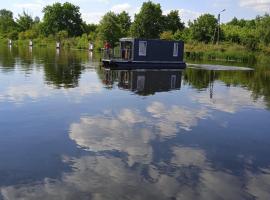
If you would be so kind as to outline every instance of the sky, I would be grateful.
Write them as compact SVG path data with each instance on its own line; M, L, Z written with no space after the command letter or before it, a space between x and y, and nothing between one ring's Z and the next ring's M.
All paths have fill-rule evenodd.
M171 10L179 10L182 19L186 24L189 20L193 20L202 14L209 13L216 15L222 10L226 8L226 11L222 13L221 18L222 22L229 22L233 17L249 19L256 17L258 15L262 15L270 11L270 0L152 0L153 2L161 4L164 14L168 13ZM89 23L98 23L101 18L106 12L111 11L118 13L122 11L128 11L132 17L136 13L138 13L142 4L145 0L81 0L28 0L27 1L21 0L7 0L9 1L0 0L0 9L4 8L13 11L15 18L24 11L32 15L33 17L38 16L42 19L42 8L47 5L50 5L56 2L60 2L63 3L67 1L79 6L81 10L83 20Z

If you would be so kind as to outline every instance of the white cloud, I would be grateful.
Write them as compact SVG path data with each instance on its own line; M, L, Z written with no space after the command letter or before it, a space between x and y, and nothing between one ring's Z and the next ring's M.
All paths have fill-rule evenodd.
M178 9L181 20L182 20L183 23L184 21L187 26L188 21L192 21L196 19L201 15L204 13L199 12L186 9ZM166 10L162 13L166 15L167 14L172 10ZM177 10L177 9L173 9L176 10Z
M32 2L34 3L15 3L13 6L18 9L24 9L29 10L27 9L34 10L42 10L43 6L43 4L36 2Z
M24 3L14 3L13 5L15 13L19 13L23 10L25 10L31 14L36 15L41 17L42 12L41 14L43 8L48 5L51 5L57 1L51 0L33 0L35 1ZM83 20L84 20L89 23L98 23L103 15L105 14L105 11L88 11L86 10L82 7L80 7L82 15ZM78 5L86 3L92 4L96 3L103 4L109 4L110 2L110 0L69 0L68 2L70 2L76 5ZM58 0L57 2L63 3L67 2L66 0Z
M269 199L270 195L270 170L268 169L262 169L263 173L259 173L255 175L251 173L248 173L248 182L247 187L250 193L254 195L258 200L264 200Z
M176 199L206 199L212 200L223 199L225 194L227 199L237 199L241 200L248 199L253 195L259 199L266 199L269 195L269 174L255 174L248 172L246 178L240 178L232 174L228 171L219 171L211 167L211 163L208 163L203 150L189 147L175 147L173 151L174 156L170 163L163 163L161 170L152 164L143 167L131 168L126 165L124 160L110 156L83 156L79 158L64 157L63 162L71 163L72 172L63 173L61 178L57 180L46 178L41 182L27 185L22 185L2 187L0 191L4 199L27 199L31 200L38 199L42 200L57 199L86 199L90 198L95 200L112 199L110 200L137 199L171 199L173 196ZM173 166L171 164L175 165L177 168L176 172L171 173L165 171ZM197 172L188 166L193 166L199 169ZM151 179L147 179L143 174L148 173ZM194 183L194 175L197 175L196 183Z
M28 98L32 101L37 101L43 98L46 98L54 95L61 94L65 97L71 101L78 103L80 102L83 97L93 93L98 94L96 93L101 93L103 89L101 85L93 82L89 82L87 83L82 83L76 88L71 88L65 89L63 88L56 90L49 86L45 85L42 84L44 83L33 84L11 85L6 88L6 90L0 91L1 92L0 97L0 102L7 101L12 102L16 104L20 104L24 103Z
M196 110L185 107L181 107L173 105L169 107L167 107L163 104L159 102L154 102L149 106L147 107L147 111L152 114L152 115L156 120L155 124L159 129L161 131L161 135L166 136L174 136L178 131L182 129L188 131L189 131L193 128L192 127L196 126L199 119L205 119L208 115L207 110L205 109L200 109Z
M157 200L165 199L165 197L160 195L150 183L145 183L141 182L141 175L126 167L125 163L120 158L106 157L101 156L97 157L85 156L85 157L70 159L68 160L74 164L72 164L73 172L63 174L63 177L58 181L46 178L42 183L38 183L34 185L27 185L15 187L5 187L0 190L5 200L6 199L26 199L33 200L38 199L42 200L57 199L84 199L103 200L107 199L109 200L140 199L159 199Z
M112 11L116 13L120 13L124 11L129 12L132 10L132 6L131 5L127 3L122 3L124 4L119 4L115 5L111 8L111 12Z
M88 12L84 10L82 10L82 19L88 23L92 23L97 24L99 23L102 17L105 13L103 12Z
M144 117L140 116L138 111L134 110L127 109L123 109L120 113L114 116L113 115L109 116L83 117L79 123L73 123L70 128L69 136L79 145L88 149L95 152L102 151L110 151L115 150L127 153L129 158L128 161L131 166L134 162L146 163L150 163L152 156L152 149L149 143L154 137L154 134L147 128L142 124L139 129L135 124L144 122Z
M270 0L240 0L239 3L241 7L251 8L259 12L269 12L270 10Z
M206 160L206 156L204 151L203 150L189 147L172 147L174 155L172 159L171 160L172 164L176 165L180 167L185 166L194 166L201 167L201 168L207 164Z
M6 101L6 100L19 104L26 100L28 98L34 101L38 99L38 98L47 97L54 91L48 87L42 87L31 85L22 85L18 86L9 86L5 92L4 90L0 96L0 101Z
M212 99L210 98L208 93L205 92L196 94L197 95L192 96L192 100L202 104L207 107L224 112L230 113L234 113L243 108L253 108L262 109L266 108L265 102L264 102L263 98L260 98L255 101L253 100L251 92L245 89L240 88L236 87L230 87L228 88L224 87L224 92L223 90L215 91L215 88L214 90L214 94Z
M103 115L95 116L82 117L78 123L71 124L70 128L69 137L73 140L80 146L95 152L104 151L112 151L114 150L127 153L128 157L128 162L130 166L137 162L146 164L151 162L152 156L152 148L150 144L157 137L161 138L172 137L176 135L182 129L187 130L191 130L192 127L197 125L197 121L206 117L207 113L206 110L190 110L187 108L183 108L176 106L167 107L158 102L155 102L148 106L146 110L150 116L146 117L148 114L140 114L143 112L133 109L123 109L115 114L111 112L107 112Z
M196 19L201 15L202 15L202 13L195 11L193 11L185 9L180 9L179 11L181 19L187 24L189 20L192 21Z

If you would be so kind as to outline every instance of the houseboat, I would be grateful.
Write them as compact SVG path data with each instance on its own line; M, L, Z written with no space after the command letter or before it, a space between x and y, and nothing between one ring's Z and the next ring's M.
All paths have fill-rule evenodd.
M103 57L102 61L104 68L127 69L182 69L186 68L186 64L183 60L184 54L184 43L181 41L173 41L159 40L149 39L127 38L121 38L120 41L120 48L116 49L104 49Z

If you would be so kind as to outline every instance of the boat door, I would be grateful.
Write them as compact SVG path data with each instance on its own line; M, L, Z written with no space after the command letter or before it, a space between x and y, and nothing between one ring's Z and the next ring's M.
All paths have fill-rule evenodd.
M121 42L121 58L124 60L132 60L133 46L133 42L129 41L124 41L126 42Z

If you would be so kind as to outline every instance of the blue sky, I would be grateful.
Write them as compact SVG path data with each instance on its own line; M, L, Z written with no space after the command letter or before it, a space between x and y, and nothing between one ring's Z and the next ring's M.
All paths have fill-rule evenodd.
M153 2L160 3L165 14L166 13L173 9L179 10L182 18L185 22L192 20L202 14L205 13L217 14L220 10L227 9L222 15L222 21L226 22L230 20L235 16L239 18L247 18L245 19L253 18L257 15L263 14L266 12L270 12L270 0L200 0L153 0ZM89 23L98 23L98 22L103 14L109 11L120 12L124 10L129 12L132 16L139 11L139 9L144 1L142 0L128 0L124 1L118 0L70 0L68 1L74 4L80 6L83 19ZM5 8L13 11L15 17L24 10L33 16L37 16L42 17L42 9L45 5L52 4L55 2L65 2L68 0L60 0L56 1L52 0L30 0L26 1L20 0L10 0L6 1L1 1L0 9Z

